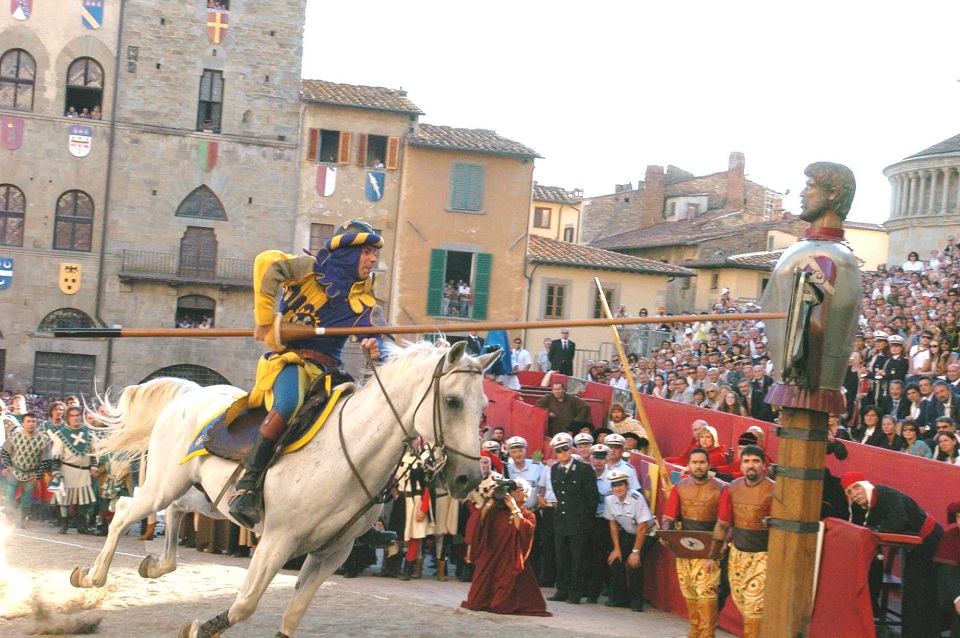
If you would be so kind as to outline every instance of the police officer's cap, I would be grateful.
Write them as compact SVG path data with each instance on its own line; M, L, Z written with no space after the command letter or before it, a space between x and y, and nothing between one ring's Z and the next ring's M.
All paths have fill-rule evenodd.
M573 438L570 434L565 432L557 433L550 441L550 446L555 449L557 448L566 446L569 447L573 445Z
M625 446L625 441L624 437L619 434L614 433L607 435L604 441L609 446L614 445Z
M490 440L483 442L482 449L489 451L487 452L499 453L501 449L499 442L495 440Z
M607 445L601 444L596 444L592 446L591 445L590 450L591 456L595 458L605 458L610 454L610 449Z
M629 482L629 476L625 472L618 470L613 470L608 473L607 478L611 485L612 486L617 485L621 483L625 483Z
M508 449L521 448L527 448L527 441L523 437L515 436L508 439L506 443Z
M587 433L578 433L573 439L574 443L578 446L586 444L587 445L592 445L595 439L591 434Z

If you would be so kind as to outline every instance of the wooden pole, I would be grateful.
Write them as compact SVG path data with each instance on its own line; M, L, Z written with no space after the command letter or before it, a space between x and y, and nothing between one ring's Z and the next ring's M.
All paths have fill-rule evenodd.
M654 433L644 408L641 397L636 385L630 366L626 364L627 358L623 348L616 323L609 325L613 334L614 342L621 360L621 368L627 378L633 400L637 410L637 416L646 431L651 451L658 465L662 486L667 493L672 486L670 477L655 439ZM595 282L604 312L608 319L613 319L610 309L599 278L595 278Z
M395 334L457 333L466 331L515 330L543 328L580 327L603 327L615 325L653 324L702 321L705 315L678 315L676 316L646 317L618 319L553 320L498 322L466 322L404 326L336 327L325 328L281 322L280 327L282 341L302 339L314 336L359 336L379 334ZM54 336L60 338L220 338L253 337L253 331L248 329L137 329L115 328L69 328L54 330ZM709 315L710 319L722 321L781 319L786 317L786 313L733 313L721 315Z
M813 609L813 586L818 537L812 530L817 528L820 519L823 484L822 480L808 480L777 474L771 514L772 518L808 526L811 532L803 533L774 527L770 530L768 548L768 567L761 634L765 638L791 638L809 635L809 626ZM778 453L778 467L817 470L824 468L829 415L825 413L802 409L782 408L780 419L781 428L803 432L821 432L823 441L781 437Z

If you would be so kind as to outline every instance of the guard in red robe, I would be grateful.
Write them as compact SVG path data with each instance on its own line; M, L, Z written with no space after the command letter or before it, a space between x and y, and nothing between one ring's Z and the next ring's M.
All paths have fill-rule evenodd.
M471 549L471 562L476 566L467 600L460 605L470 610L506 614L541 616L552 616L546 609L546 603L539 588L537 579L527 561L532 547L536 522L534 514L522 506L526 499L523 479L511 480L503 480L491 499L487 500L479 512L479 524L472 528L468 539Z

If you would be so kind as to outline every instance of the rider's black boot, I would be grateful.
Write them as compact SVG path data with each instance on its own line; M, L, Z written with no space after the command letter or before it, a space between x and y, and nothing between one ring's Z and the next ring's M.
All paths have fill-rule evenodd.
M262 495L262 477L274 455L275 444L285 426L285 419L275 410L270 410L260 428L260 433L255 441L246 461L244 474L237 484L236 491L230 503L230 515L244 527L252 528L261 520L263 504Z
M372 527L356 540L369 546L375 549L391 547L398 539L398 535L394 532L390 531L382 531L374 527Z

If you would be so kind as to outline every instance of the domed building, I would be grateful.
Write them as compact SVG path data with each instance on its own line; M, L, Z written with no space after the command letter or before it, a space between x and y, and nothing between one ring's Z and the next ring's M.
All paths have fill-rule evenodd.
M890 217L884 224L889 233L888 264L899 264L905 261L910 251L916 250L922 259L929 258L929 251L933 248L942 249L945 245L946 237L951 234L960 234L960 135L956 135L908 157L884 169L884 174L889 180L892 187Z

